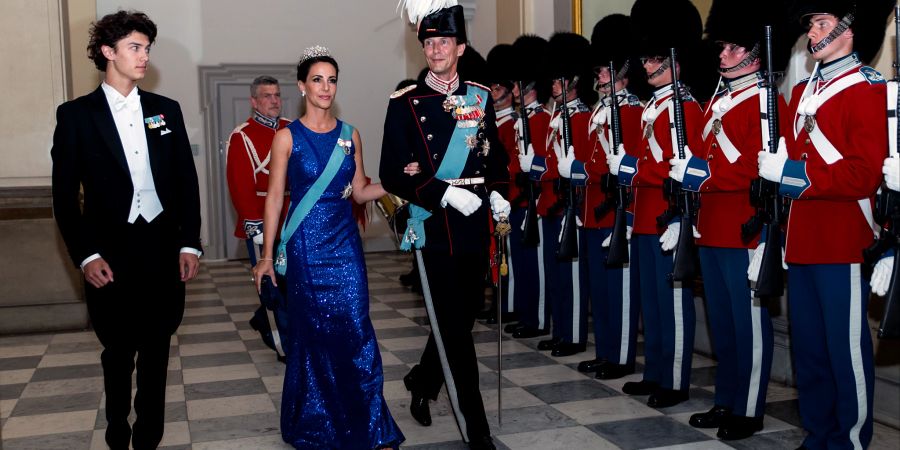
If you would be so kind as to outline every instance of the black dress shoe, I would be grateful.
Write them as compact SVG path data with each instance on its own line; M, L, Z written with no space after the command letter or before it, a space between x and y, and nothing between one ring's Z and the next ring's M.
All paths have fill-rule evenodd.
M543 336L548 335L550 331L524 326L522 328L514 332L513 333L513 338L521 339L525 339Z
M676 390L659 388L650 395L647 405L654 408L664 408L674 406L688 399L689 395L687 390Z
M633 374L635 370L633 365L622 365L610 363L599 367L595 378L605 380L618 379L628 375Z
M658 387L658 383L649 381L643 381L637 382L626 382L623 386L622 390L625 394L632 395L648 395L654 392Z
M724 419L724 423L718 428L717 437L723 440L738 440L747 438L753 435L754 433L763 429L763 417L754 417L736 416L732 415Z
M404 286L411 286L416 283L420 281L418 270L414 269L409 272L405 274L400 275L399 278L400 283Z
M599 358L598 359L594 359L580 362L577 367L578 371L586 373L590 373L597 372L601 366L610 364L607 359Z
M582 352L586 350L586 343L572 343L560 342L551 350L551 355L555 357L561 357L570 356Z
M492 316L496 322L496 319L495 312L491 309L486 309L488 310L483 310L476 313L476 319L482 321L489 320Z
M276 354L276 357L277 361L282 363L286 364L286 357L281 355Z
M723 406L715 405L708 411L704 413L698 413L691 416L691 420L687 421L695 428L719 428L731 414L731 408L727 408Z
M721 406L715 405L707 412L694 414L690 417L689 422L690 425L696 428L718 428L724 424L726 419L731 414L731 409Z
M504 332L508 334L512 334L522 329L526 328L526 327L523 323L519 322L515 323L511 323L504 326Z
M486 324L493 325L498 323L496 312L491 311L488 316L484 319Z
M419 423L424 426L430 426L432 422L430 414L429 400L423 396L417 394L414 388L415 386L415 379L414 372L412 371L403 378L406 389L412 393L412 399L410 405L410 412L413 418Z
M561 338L552 338L548 340L543 340L538 343L538 350L551 350L562 342Z
M483 436L470 440L469 445L470 450L496 450L496 448L491 437L492 436Z

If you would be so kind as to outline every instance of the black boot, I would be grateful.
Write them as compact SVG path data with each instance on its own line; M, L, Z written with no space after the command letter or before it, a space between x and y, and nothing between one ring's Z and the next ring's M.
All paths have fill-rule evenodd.
M508 334L512 334L518 331L526 328L526 326L522 323L520 322L516 322L518 323L511 323L504 326L504 332Z
M577 370L584 373L591 373L596 372L604 365L608 365L609 363L607 359L597 358L599 359L594 359L580 362L578 366L577 365Z
M737 416L731 415L725 419L723 424L718 428L717 437L723 440L738 440L748 438L758 431L763 430L763 417L753 417Z
M609 363L600 367L595 378L605 380L618 379L628 375L633 374L635 370L633 365L622 365Z
M538 343L538 350L551 350L562 342L561 338L552 338L548 340L543 340Z
M574 343L560 342L551 350L551 355L555 357L561 357L570 356L582 352L586 350L586 343Z
M694 414L690 417L689 424L696 428L718 428L723 425L725 420L731 413L731 409L721 406L716 405L707 412Z
M689 399L689 395L687 390L678 390L659 388L651 394L648 400L647 405L654 408L664 408L674 406Z
M412 395L412 399L410 405L410 413L417 422L424 426L430 426L432 422L430 412L429 402L428 398L418 394L416 388L416 378L414 374L417 368L413 368L403 379L405 387Z
M648 395L654 392L658 387L658 383L650 381L645 381L643 380L639 382L628 382L624 384L622 389L625 394L632 395Z
M549 335L549 331L545 329L531 328L524 325L522 328L514 332L513 333L513 338L521 339L525 339Z

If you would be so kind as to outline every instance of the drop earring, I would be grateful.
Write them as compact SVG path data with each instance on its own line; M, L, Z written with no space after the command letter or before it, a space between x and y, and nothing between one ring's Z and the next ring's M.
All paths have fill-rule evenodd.
M305 97L306 95L305 91L301 91L301 97Z

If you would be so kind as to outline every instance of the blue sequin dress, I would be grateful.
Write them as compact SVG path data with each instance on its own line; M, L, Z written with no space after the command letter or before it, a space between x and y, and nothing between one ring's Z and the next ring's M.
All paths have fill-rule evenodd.
M342 193L355 174L356 166L352 154L345 159L333 180L287 243L287 309L290 325L286 345L287 361L282 398L281 427L283 440L299 449L374 449L384 447L396 447L405 439L390 414L382 393L383 379L381 357L369 315L369 300L366 270L358 227L352 215L350 201L342 198ZM288 126L294 140L288 166L292 209L309 189L323 170L340 135L342 123L329 133L315 133L296 120Z

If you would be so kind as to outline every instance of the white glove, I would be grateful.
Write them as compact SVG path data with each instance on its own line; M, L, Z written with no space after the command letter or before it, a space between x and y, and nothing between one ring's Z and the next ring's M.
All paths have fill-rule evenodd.
M607 248L610 246L612 234L609 234L602 242L600 247ZM626 226L626 241L630 241L633 231L633 227L631 226Z
M622 144L621 143L618 149L618 153L614 155L608 155L607 164L609 165L610 173L615 176L618 176L621 163L626 154L626 153Z
M875 265L871 276L870 283L871 289L873 293L879 296L884 296L887 292L892 274L893 264L894 266L895 256L890 256L879 260Z
M669 172L669 177L678 182L682 182L686 171L689 160L693 157L692 153L687 145L684 146L685 159L683 159L676 157L669 160L669 162L672 166Z
M529 145L524 153L520 152L518 156L519 163L521 170L525 173L529 173L531 169L533 158L534 160L534 154L533 145L529 143Z
M663 251L670 251L676 247L680 236L680 222L674 222L669 224L667 228L659 239ZM701 236L696 227L692 225L694 238L700 238Z
M562 237L566 222L566 218L564 215L562 218L559 236L558 237L558 242L561 242ZM583 223L577 215L575 216L576 222L576 226L579 227L583 227Z
M262 232L261 232L252 237L252 241L253 239L254 244L261 246L262 246L264 241Z
M511 209L511 205L507 200L502 197L502 195L495 191L492 191L489 198L494 221L499 221L501 216L508 217L510 213Z
M453 186L449 186L445 192L441 200L441 206L445 208L448 204L465 216L468 216L475 212L481 205L482 201L477 195L469 191Z
M556 154L558 162L558 171L560 176L564 178L571 178L571 168L575 158L574 151L574 147L570 145L567 152L564 155L560 144L554 143L554 151Z
M753 282L757 282L766 245L765 243L759 244L754 253L747 270L748 279ZM782 267L785 271L788 268L784 260L784 248L781 249L782 259Z
M759 174L761 178L771 181L780 183L785 164L788 158L785 142L783 136L779 141L777 152L773 154L764 150L759 152L758 163Z
M900 191L900 159L895 156L884 159L883 172L885 181L888 188L894 191Z

